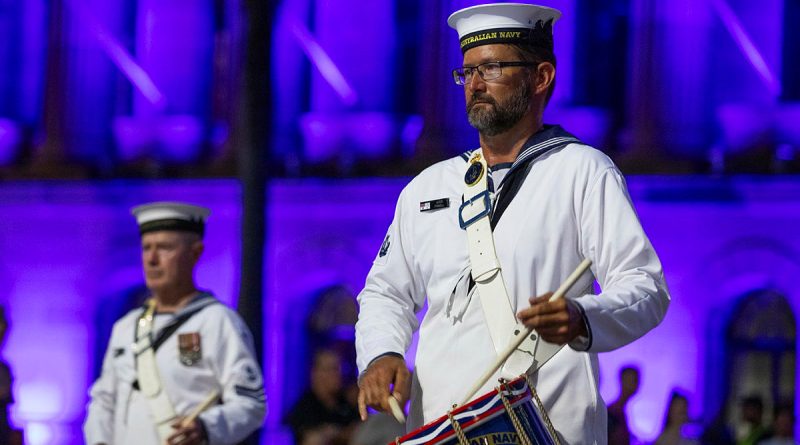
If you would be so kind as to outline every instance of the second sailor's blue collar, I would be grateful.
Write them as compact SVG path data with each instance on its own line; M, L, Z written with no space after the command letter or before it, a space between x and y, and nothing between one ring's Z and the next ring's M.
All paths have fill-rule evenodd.
M191 312L211 304L217 303L218 301L214 295L210 291L200 290L197 293L186 305L174 312L156 312L156 315L167 314L171 314L177 317L187 312ZM147 309L147 299L142 306L143 311Z

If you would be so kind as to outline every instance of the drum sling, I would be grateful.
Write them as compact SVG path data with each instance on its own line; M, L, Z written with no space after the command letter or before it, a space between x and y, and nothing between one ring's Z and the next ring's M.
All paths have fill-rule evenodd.
M466 231L471 269L471 282L476 288L496 353L500 354L515 335L525 328L516 319L503 278L502 269L496 254L492 231L522 185L535 159L551 151L580 141L557 126L553 126L537 133L526 144L526 148L522 150L503 181L502 187L497 199L497 207L493 209L493 201L488 185L488 167L480 149L475 151L470 156L465 177L465 188L462 205L459 210L459 225ZM508 379L515 378L524 373L533 373L563 347L543 341L534 333L511 355L501 370L501 377Z
M216 299L206 294L201 294L172 320L169 324L159 331L158 335L154 335L154 320L156 303L154 299L149 299L146 303L146 308L136 324L135 341L133 348L136 363L137 379L133 384L134 389L140 390L147 400L157 431L162 442L166 440L174 431L171 425L176 417L176 412L162 384L155 357L155 353L159 346L176 331L183 324L194 315L211 304L217 303Z

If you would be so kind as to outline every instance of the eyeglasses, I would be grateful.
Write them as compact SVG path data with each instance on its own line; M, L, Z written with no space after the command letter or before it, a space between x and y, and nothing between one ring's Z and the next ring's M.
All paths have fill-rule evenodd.
M491 80L499 78L502 74L502 67L519 66L529 67L538 65L536 63L520 61L514 61L504 62L498 61L496 62L486 62L473 67L462 67L454 69L452 72L455 83L459 85L464 85L470 82L476 70L482 80Z

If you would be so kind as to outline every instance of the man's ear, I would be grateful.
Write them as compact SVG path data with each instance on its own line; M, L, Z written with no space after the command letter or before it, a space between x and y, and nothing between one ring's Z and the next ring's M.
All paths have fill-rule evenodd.
M541 62L536 69L534 78L533 87L535 95L546 94L546 93L553 82L555 77L555 68L551 62Z
M191 250L194 261L197 262L202 254L204 250L204 244L202 240L197 240L192 243Z

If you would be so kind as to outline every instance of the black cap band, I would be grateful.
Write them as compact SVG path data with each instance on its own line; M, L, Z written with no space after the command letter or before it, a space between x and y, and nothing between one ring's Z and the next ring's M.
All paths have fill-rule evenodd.
M204 231L204 223L201 221L192 221L180 219L160 219L141 224L139 227L140 235L144 235L146 233L165 230L174 231L182 231L196 233L203 237Z
M489 44L521 44L528 43L530 38L530 29L520 28L503 28L499 29L483 30L464 35L460 40L460 45L462 53L474 47Z

